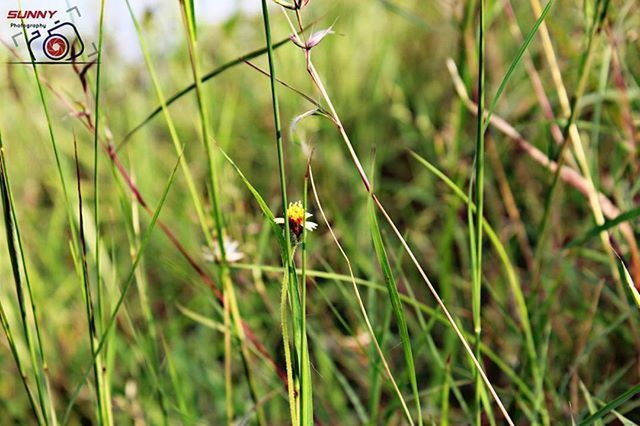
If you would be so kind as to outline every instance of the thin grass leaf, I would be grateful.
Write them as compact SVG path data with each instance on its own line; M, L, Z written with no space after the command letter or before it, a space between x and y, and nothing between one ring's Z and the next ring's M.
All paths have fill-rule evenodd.
M230 69L238 65L250 60L261 56L267 53L268 47L265 47L255 50L226 63L205 74L201 77L200 82L204 83L212 79ZM156 116L162 112L164 106L158 106L138 124L129 131L117 148L118 151L127 143L132 136ZM165 106L168 107L178 100L192 91L196 89L196 83L194 82L176 93L165 100ZM272 46L274 50L279 48L291 42L288 37L273 44Z
M497 91L492 100L486 116L483 131L486 131L490 123L491 117L499 100L511 77L514 71L518 66L530 44L534 40L540 26L543 22L551 8L555 0L549 0L545 7L526 37L512 61L499 86Z
M592 414L597 411L592 397L582 380L579 381L579 386L585 400L588 409L590 414ZM602 422L599 420L597 420L594 422L596 426L602 426Z
M306 274L307 266L308 232L304 231L302 235L303 239L301 247L301 281L300 279L301 295L301 322L300 326L302 342L300 343L301 353L301 422L306 425L314 425L313 392L311 369L311 365L307 332L307 326L306 319L307 315L306 306L306 285L307 279ZM303 189L303 208L304 212L308 212L308 191L309 173L305 174ZM303 217L303 229L306 229L307 220L306 213ZM311 159L311 155L308 160L308 169Z
M483 362L480 357L482 309L481 300L482 288L483 232L484 209L485 129L483 112L485 103L485 0L479 0L479 25L477 51L478 66L477 89L478 93L475 155L474 159L475 181L471 181L469 185L469 195L471 200L471 193L474 188L475 215L472 219L472 211L471 204L468 204L468 211L469 237L471 257L471 269L472 280L471 284L472 312L475 337L475 356L479 363ZM476 369L474 373L475 383L475 397L474 401L475 419L475 425L481 425L481 398L484 391L484 385L480 376L480 370ZM492 418L490 410L487 414Z
M1 133L0 135L0 198L2 201L5 232L11 267L16 287L19 308L23 319L23 331L26 331L25 326L29 327L25 322L24 307L22 292L22 281L20 276L18 255L15 242L12 200L10 192L5 159L4 148ZM21 381L27 393L28 399L35 418L39 424L45 424L47 420L46 412L41 412L42 406L39 408L28 383L28 377L22 361L8 320L1 299L0 301L0 319L17 368L20 374ZM39 397L42 389L37 381ZM27 338L27 343L31 349L32 342ZM34 370L36 380L38 380L38 373ZM33 362L34 358L32 356L32 368L34 367Z
M284 243L284 239L281 227L275 221L275 217L262 196L249 181L241 170L237 165L227 154L223 149L219 147L220 152L222 153L224 157L234 169L244 184L253 196L261 210L266 217L272 229L278 238L281 248Z
M165 186L160 200L142 240L134 261L125 280L120 288L120 295L114 307L111 315L105 326L104 331L92 355L92 364L99 355L105 344L109 336L110 331L118 315L119 310L123 303L129 288L134 280L135 274L150 240L152 232L156 224L176 175L177 169L180 163L180 157L179 157ZM71 410L77 398L82 387L91 371L91 367L86 370L71 396L63 418L62 424L67 424Z
M79 241L80 253L79 264L81 271L81 276L88 331L89 343L92 354L96 353L96 341L98 333L96 316L89 273L87 249L84 226L83 201L80 170L77 148L77 142L74 135L74 152L75 158L78 204L79 228ZM96 394L97 412L97 416L100 424L109 424L112 415L107 409L105 397L106 388L104 384L103 363L102 358L98 355L92 358L93 362L94 382L94 386Z
M524 295L516 274L515 269L510 260L506 250L495 232L487 221L483 219L482 225L497 254L504 266L508 281L515 300L518 311L520 322L524 331L526 348L528 356L531 362L531 372L533 380L541 380L542 375L540 374L539 357L536 348L536 343L534 338L528 309ZM470 200L469 196L462 191L453 181L435 166L415 152L410 151L411 155L428 170L445 183L454 193L459 198L465 203L469 205L471 209L475 211L476 207ZM543 401L543 394L542 389L532 400L536 403L536 410L541 412L542 416L545 418L549 415ZM517 382L522 383L521 379L516 376L511 379L517 379Z
M421 406L414 359L407 325L403 308L400 299L397 286L385 248L373 204L369 202L369 208L370 230L378 262L382 270L386 285L387 285L388 295L393 308L393 312L396 319L402 343L407 370L413 394L416 412L418 416L418 426L423 423Z
M566 245L567 249L581 246L591 239L600 235L603 231L607 231L622 223L635 219L640 216L640 207L637 207L621 214L615 218L607 220L602 224L592 228L581 237L572 241Z
M597 420L601 419L612 411L616 409L630 399L636 395L640 393L640 384L637 384L626 391L613 400L606 404L601 408L597 411L584 419L579 423L579 426L587 426L592 424Z
M638 308L640 309L640 293L629 272L623 260L619 256L618 260L619 260L620 269L622 269L622 274L627 285L629 289Z

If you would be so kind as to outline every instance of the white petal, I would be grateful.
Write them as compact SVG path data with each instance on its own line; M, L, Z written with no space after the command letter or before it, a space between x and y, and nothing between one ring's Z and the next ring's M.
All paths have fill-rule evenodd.
M233 252L227 253L227 261L232 263L235 262L236 262L244 258L244 254L240 252L234 251Z
M305 228L310 231L314 231L317 228L318 224L314 222L308 221L305 224Z
M275 223L280 224L284 224L284 218L280 217L278 217L274 219Z
M202 246L202 253L204 260L208 262L212 262L214 261L214 257L211 251L208 247L204 246Z
M307 212L305 214L305 218L309 218L313 216L311 213Z

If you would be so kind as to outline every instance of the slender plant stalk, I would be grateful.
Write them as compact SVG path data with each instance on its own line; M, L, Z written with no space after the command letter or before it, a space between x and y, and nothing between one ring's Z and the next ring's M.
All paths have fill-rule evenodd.
M301 255L301 278L299 282L301 289L301 339L300 346L302 350L301 359L301 394L300 405L301 419L303 424L310 426L314 424L311 366L308 342L306 316L306 304L307 282L306 278L307 262L307 246L308 242L306 226L307 219L305 214L308 210L308 190L310 163L311 156L307 164L307 172L304 179L302 204L305 213L303 216Z
M395 224L378 198L376 194L372 192L368 177L365 172L342 123L321 79L313 63L310 58L310 51L306 49L307 65L307 70L313 82L321 94L328 106L332 121L336 126L347 149L358 174L366 190L373 199L374 203L381 213L407 252L429 290L443 311L449 323L462 343L473 364L479 371L479 373L494 399L508 424L513 425L512 421L500 398L491 384L481 365L456 322L444 303L400 231ZM299 44L304 45L297 32L292 36L297 38Z
M161 197L157 207L153 213L151 220L141 242L140 246L130 269L120 288L120 296L115 304L111 314L104 326L104 330L93 352L92 363L95 364L96 360L99 356L107 341L112 328L115 322L128 290L135 279L135 275L144 253L148 245L153 229L154 229L176 175L176 172L180 163L180 158L178 158ZM85 371L79 384L71 395L62 423L67 424L68 419L75 401L79 394L82 385L89 375L92 370L90 368Z
M99 21L98 52L96 67L96 78L94 118L93 151L93 179L94 201L93 205L94 215L94 225L96 234L94 251L95 261L95 273L97 300L97 312L96 329L101 329L101 325L104 318L104 307L100 255L100 221L99 198L99 164L98 160L99 144L100 112L100 98L101 66L103 43L104 17L105 9L105 0L101 0ZM113 422L111 411L111 405L110 386L108 386L108 374L109 370L106 366L99 370L100 379L99 386L101 390L101 396L103 400L100 406L103 407L102 415L105 424L111 425ZM98 356L97 360L100 364L103 361ZM82 210L78 213L82 216Z
M192 1L182 1L187 30L187 38L191 65L198 103L201 128L208 164L209 176L209 189L211 198L214 224L216 231L217 245L220 256L219 263L219 278L223 285L225 326L227 326L225 338L225 377L227 421L230 425L233 421L233 396L231 372L231 344L230 327L233 323L233 329L238 334L244 366L250 388L250 392L255 404L259 424L265 424L264 414L259 401L255 382L252 375L252 362L242 327L242 318L236 301L236 297L229 269L224 239L225 235L225 226L220 206L217 167L212 145L213 139L210 130L209 116L207 108L207 100L202 85L202 81L196 31L195 14ZM213 254L217 251L211 244L210 249Z
M470 229L470 234L475 233L474 237L470 239L472 271L472 309L475 339L475 357L481 362L480 354L481 330L481 302L482 280L483 235L484 195L485 142L484 137L485 129L483 121L483 116L485 97L485 67L484 63L485 53L485 11L484 0L479 0L479 26L477 52L478 58L478 78L477 82L478 106L475 157L475 223ZM481 424L481 405L482 382L477 369L475 375L475 394L474 405L476 426ZM469 217L473 216L469 204Z
M8 173L5 160L5 151L1 133L0 135L0 194L3 208L6 240L14 278L19 307L21 313L23 330L29 349L33 371L37 382L39 375L39 370L34 362L33 340L25 322L24 298L20 273L18 255L14 239L18 239L18 247L21 252L25 274L25 281L29 281L24 260L24 254L21 247L21 240L11 194ZM34 415L37 422L42 425L47 423L47 412L41 411L42 406L37 403L28 383L28 376L19 353L11 327L5 312L4 306L0 299L0 320L17 367ZM40 395L42 388L38 386L39 403L43 400ZM35 311L33 311L36 327L38 323ZM40 345L40 353L43 357L43 349ZM32 301L32 308L36 304Z
M579 101L584 93L595 50L595 36L600 33L605 18L608 10L609 0L596 0L593 19L588 37L587 49L583 56L580 66L577 88L570 104L555 57L548 32L545 25L541 25L540 32L542 36L546 57L551 66L552 73L563 111L567 117L567 121L562 133L563 141L559 149L556 159L558 166L553 176L550 188L547 194L543 216L538 234L539 240L535 253L538 267L536 276L540 273L542 257L548 232L549 222L562 167L566 158L565 154L571 142L580 169L588 184L588 200L597 224L601 225L604 221L604 217L588 164L579 132L575 123L579 115ZM618 289L623 292L622 285L613 254L610 248L608 232L604 231L600 235L604 247L607 252L612 273L618 284ZM534 10L540 10L540 5L538 0L531 0Z
M56 167L61 184L66 212L72 236L71 243L77 250L77 230L69 200L66 182L62 163L53 129L53 125L45 97L38 69L32 57L31 64L38 91L39 98L46 119L49 138L55 158ZM40 374L36 373L36 380L40 405L46 420L55 424L57 422L53 408L53 403L49 396L49 401L51 420L47 413L45 401L44 388L49 388L47 372L43 361L44 376L44 380L40 379ZM22 19L22 30L25 43L27 43L28 37L26 31L26 26ZM33 346L29 344L32 360L32 364L35 360L35 355ZM18 5L21 7L21 0Z
M370 336L382 363L389 380L392 385L400 403L402 406L403 412L409 423L413 425L414 423L405 400L390 369L389 365L379 343L372 326L361 296L356 284L356 280L350 260L339 241L330 224L325 213L319 198L312 171L310 167L308 170L311 186L316 204L320 212L324 222L329 230L332 237L347 265L349 272L349 277L353 287L360 310L368 330Z
M85 305L91 353L96 355L93 368L97 402L98 418L98 422L102 425L109 424L109 417L106 412L105 401L103 393L104 389L102 371L102 359L97 352L96 348L98 332L96 324L96 318L87 259L87 247L84 228L83 199L81 185L80 170L77 149L77 144L74 137L74 148L76 167L76 173L78 200L79 229L80 247L80 261L84 300Z
M283 261L288 271L289 277L287 281L289 287L288 296L291 303L292 313L292 328L296 362L299 374L303 372L303 358L308 357L302 344L306 330L302 329L302 310L301 303L293 259L293 251L291 241L291 232L287 218L285 216L284 225L284 254ZM282 131L278 98L276 87L276 76L270 25L269 13L266 0L262 0L262 11L269 67L270 83L276 140L276 144L283 216L286 215L288 205L285 167L284 162L284 153L282 139ZM297 416L300 423L306 426L313 423L313 418L309 418L307 414L312 413L312 408L306 407L307 403L312 402L310 396L302 395L298 391L297 396L300 402L295 405L301 407ZM305 414L305 418L300 417Z
M100 110L100 97L101 67L104 15L105 0L101 0L99 24L98 54L96 64L95 100L94 111L93 152L93 185L94 197L93 201L94 217L94 225L96 232L96 238L94 250L95 252L95 260L97 291L97 298L98 316L100 323L103 318L103 307L102 292L100 282L100 226L99 203L99 164L98 160L99 144Z

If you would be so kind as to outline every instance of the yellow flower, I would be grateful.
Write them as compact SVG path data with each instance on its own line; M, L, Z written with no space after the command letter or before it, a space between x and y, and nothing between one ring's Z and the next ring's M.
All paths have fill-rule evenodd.
M317 223L307 220L313 216L305 211L300 201L289 203L286 213L287 218L291 232L296 238L300 236L303 230L313 231L318 227ZM284 224L284 218L280 217L274 219L277 224Z

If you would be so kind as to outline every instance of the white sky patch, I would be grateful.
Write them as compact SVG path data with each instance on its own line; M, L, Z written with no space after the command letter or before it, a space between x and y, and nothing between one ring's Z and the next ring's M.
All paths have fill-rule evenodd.
M100 8L100 0L20 0L0 0L0 40L18 51L23 60L29 60L29 55L21 28L15 26L20 20L7 18L9 10L30 10L57 11L52 19L27 19L24 23L34 25L45 24L47 29L41 30L44 39L56 20L63 22L69 21L75 25L85 45L85 53L89 54L94 51L93 42L97 45ZM127 60L135 60L140 58L141 54L134 25L129 14L125 0L105 0L105 36L116 44L110 47L118 52L106 52L106 55L114 55ZM184 36L182 26L182 19L178 1L138 0L129 0L138 20L142 20L144 14L151 13L154 19L154 28L161 28L166 40L146 40L154 49L160 49L164 46L171 46L181 41ZM239 11L252 13L258 10L259 2L248 0L195 0L196 16L199 24L208 24L222 22L229 18ZM0 46L0 58L14 60L4 46ZM39 28L27 28L28 38ZM76 6L80 16L75 10L66 11Z

